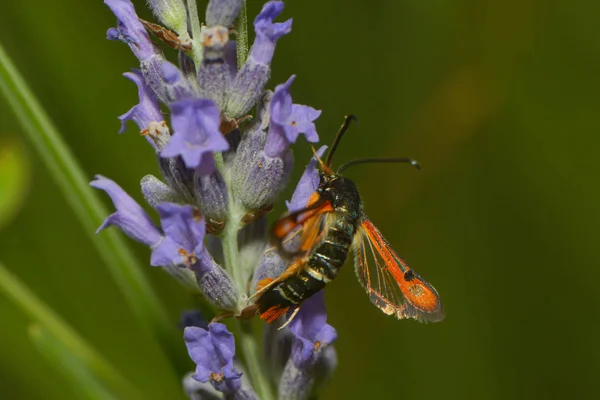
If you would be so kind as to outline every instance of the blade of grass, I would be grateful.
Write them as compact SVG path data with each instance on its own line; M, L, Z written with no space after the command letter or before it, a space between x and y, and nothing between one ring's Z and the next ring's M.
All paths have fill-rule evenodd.
M177 342L174 335L174 328L170 329L171 324L163 307L142 271L142 267L125 244L120 234L112 229L95 236L94 231L109 214L89 185L89 180L66 144L0 44L0 89L4 94L22 126L23 131L34 146L60 189L82 224L84 229L89 235L131 308L140 320L156 338L171 357L172 362L176 367L174 346Z
M71 384L78 394L78 398L93 400L115 400L118 398L97 379L84 362L79 355L74 354L63 342L52 335L49 331L38 324L32 324L29 329L29 336L38 349L47 359L51 365L62 372L65 377Z
M62 349L53 349L57 354L67 350L98 377L108 384L120 398L129 399L143 399L141 392L124 379L121 374L92 347L87 344L67 323L50 308L39 299L19 280L13 275L0 262L0 289L6 293L24 313L41 325L52 337L46 336L39 339L45 343L40 342L37 344L46 345L51 344L54 338L54 344L59 345Z

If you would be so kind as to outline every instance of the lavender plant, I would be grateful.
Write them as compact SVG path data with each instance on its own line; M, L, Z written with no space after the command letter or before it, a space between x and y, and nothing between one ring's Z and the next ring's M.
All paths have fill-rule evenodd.
M246 41L244 0L210 0L201 26L194 0L149 0L149 5L162 26L139 19L130 0L104 0L117 18L117 27L108 30L107 37L127 44L139 61L141 67L123 75L137 85L139 102L120 117L123 132L128 121L135 122L152 149L163 176L147 175L141 179L141 190L148 206L156 210L160 223L159 228L144 209L113 181L99 175L90 185L106 192L112 200L116 211L105 220L99 230L115 225L133 239L148 246L151 250L150 265L162 268L188 287L198 292L217 311L237 315L246 307L259 279L279 276L289 263L268 245L266 216L289 181L294 162L292 146L302 134L311 144L319 141L314 122L321 113L310 106L294 104L290 93L294 76L272 90L267 89L273 56L278 40L291 32L292 20L275 22L284 7L282 1L268 1L254 20L255 40L249 51ZM295 319L283 330L276 324L265 326L262 343L263 355L259 354L258 338L247 320L233 320L235 336L223 323L189 323L184 332L185 344L197 370L183 379L185 392L192 398L272 399L275 386L278 399L306 399L330 378L336 364L336 354L332 344L337 336L335 329L327 324L323 297L321 293L306 301ZM287 207L291 210L302 208L319 183L314 158L309 163ZM151 39L148 30L177 51L178 65L171 63Z

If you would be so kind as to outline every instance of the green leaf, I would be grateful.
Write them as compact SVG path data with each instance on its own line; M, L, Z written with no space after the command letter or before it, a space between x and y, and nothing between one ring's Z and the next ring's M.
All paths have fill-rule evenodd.
M54 360L61 360L61 367L71 369L82 365L86 371L80 371L79 375L71 378L89 382L93 373L94 380L99 379L116 394L117 398L130 399L143 399L141 392L124 379L120 373L91 346L85 341L59 316L49 307L39 299L19 280L13 275L0 262L0 289L6 293L24 313L37 322L37 327L30 332L34 341L47 356ZM108 397L89 397L96 399L104 399ZM98 389L99 382L95 382L95 389ZM102 390L102 395L107 394L106 390Z
M17 141L6 138L0 141L0 229L7 224L11 219L17 215L21 208L29 188L31 168L24 149ZM4 137L8 136L3 134Z
M111 400L118 398L104 386L90 370L84 361L61 341L41 326L37 324L32 324L29 330L29 336L38 349L56 369L60 370L78 393L80 398L92 400Z
M94 234L96 229L110 213L102 204L89 185L89 180L68 147L59 134L44 110L32 93L0 44L0 89L4 94L22 126L24 133L38 152L43 161L96 247L131 308L145 327L149 330L166 349L170 349L171 362L175 366L175 359L177 341L174 328L157 296L154 292L143 272L143 268L126 245L119 233L114 230L108 230L99 235ZM172 379L180 380L175 376L175 367Z

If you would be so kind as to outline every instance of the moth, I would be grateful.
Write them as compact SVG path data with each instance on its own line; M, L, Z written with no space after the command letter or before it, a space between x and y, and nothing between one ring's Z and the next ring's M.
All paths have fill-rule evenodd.
M315 154L320 167L318 188L310 197L305 208L285 215L274 224L273 236L279 245L291 236L299 235L299 248L290 265L279 277L262 279L257 285L256 292L251 298L254 302L242 313L246 315L250 311L260 314L261 319L271 323L293 309L288 324L300 308L302 302L321 290L337 276L350 251L354 252L354 264L357 277L373 304L387 315L393 315L399 319L412 318L422 322L437 322L444 318L443 308L437 290L412 269L393 249L386 239L365 214L359 192L354 182L341 174L348 167L359 164L383 162L407 163L420 168L415 160L407 158L368 158L351 161L341 166L335 172L331 168L332 158L353 117L347 115L324 162Z

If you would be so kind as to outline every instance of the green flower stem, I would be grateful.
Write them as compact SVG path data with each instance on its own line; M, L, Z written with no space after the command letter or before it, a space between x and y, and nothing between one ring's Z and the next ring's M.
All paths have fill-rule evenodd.
M154 292L143 272L143 268L126 245L121 235L114 230L109 230L97 236L93 233L110 213L102 204L89 185L89 180L68 147L59 134L51 121L0 44L0 87L21 124L24 132L35 148L64 195L69 205L74 211L108 268L132 310L141 322L169 352L173 358L177 353L174 347L177 343L174 328L157 296ZM171 378L176 380L175 370Z
M201 40L201 28L199 16L197 6L197 0L186 0L191 25L192 37L192 45L191 56L194 62L197 70L199 69L202 63L203 55L203 46Z
M14 276L0 263L0 289L6 293L22 311L41 325L52 338L42 338L47 344L49 340L54 340L56 345L66 349L92 372L94 376L106 383L119 398L130 399L140 399L144 398L139 390L123 378L122 374L118 371L93 348L89 345L59 316L39 299L21 282Z
M243 226L241 220L246 211L235 200L232 188L232 180L230 172L225 166L222 154L215 154L215 163L227 183L229 203L228 208L229 214L221 240L224 256L225 268L230 274L240 293L240 297L236 313L239 313L246 304L247 300L247 290L248 280L243 271L239 260L238 233ZM266 374L265 367L259 351L256 336L253 331L251 321L237 320L236 337L241 348L252 385L261 400L275 400Z
M240 70L245 63L249 52L248 22L246 0L244 0L242 6L239 17L238 17L235 28L237 33L236 38L237 64Z
M265 372L265 364L262 359L252 325L252 321L244 320L237 320L239 328L238 333L239 340L246 363L247 371L250 376L253 386L257 393L260 400L273 400L275 399L268 379Z

